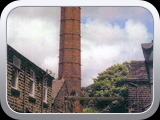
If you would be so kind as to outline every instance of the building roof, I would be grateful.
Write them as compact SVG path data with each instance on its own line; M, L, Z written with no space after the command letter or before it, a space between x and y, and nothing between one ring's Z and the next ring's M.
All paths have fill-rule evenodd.
M53 81L52 84L52 95L53 99L55 99L57 95L64 83L64 80L55 80L57 81Z
M46 77L50 79L48 80L52 80L55 79L54 76L49 75L51 74L47 74L47 76L46 73L46 71L41 68L30 60L23 55L19 52L9 45L7 44L7 61L9 56L8 57L8 53L9 55L10 53L15 55L23 61L26 61L27 65L30 66L36 70L36 72L40 72L38 73L43 76L44 74L45 76L46 74Z
M128 80L147 80L148 78L148 76L146 68L145 61L131 61L129 69L130 71L129 75L127 77Z
M149 43L145 43L141 44L144 56L145 60L148 61L153 61L153 42Z
M142 43L142 48L147 49L149 49L153 47L153 42L149 43Z

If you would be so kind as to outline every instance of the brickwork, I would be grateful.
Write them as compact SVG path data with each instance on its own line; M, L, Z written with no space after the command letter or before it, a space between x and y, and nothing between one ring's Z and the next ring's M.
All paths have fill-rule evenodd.
M47 104L43 103L43 108L42 105L42 87L42 81L46 72L37 66L19 53L11 47L8 44L7 49L7 100L10 107L12 109L15 111L20 112L27 112L38 113L45 112L50 113L51 111L52 100L51 96L52 92L52 81L54 78L49 75L48 75L44 78L47 79ZM29 95L30 79L31 79L30 72L31 69L35 71L35 75L36 75L35 81L34 96ZM12 85L12 81L14 78L13 71L18 69L19 72L17 73L19 74L18 81L18 88L14 88ZM14 54L17 58L19 58L21 62L20 67L19 69L14 66L13 63L13 58Z
M81 53L80 32L80 8L78 7L62 7L61 10L61 16L60 35L60 41L59 60L59 79L61 79L62 75L64 79L65 79L69 93L73 90L73 87L80 95L81 85L80 87L81 79L81 56L80 51Z
M145 111L145 106L151 103L151 86L148 74L147 69L145 62L146 61L131 61L130 68L129 67L130 71L130 72L128 76L128 98L129 112L130 112L134 113L132 112L138 113L136 112L141 112Z
M145 60L146 61L131 61L130 67L129 68L130 72L127 78L128 80L128 96L129 112L141 112L145 111L150 108L152 102L153 96L153 41L150 43L145 43L141 44L142 49Z
M128 102L129 106L129 112L143 112L144 110L145 105L149 104L151 101L151 91L149 83L141 83L135 82L134 84L138 85L139 86L135 86L131 84L129 84L128 89L128 98L129 104Z
M62 7L61 10L61 16L60 33L60 37L59 62L59 74L58 72L59 79L64 78L67 88L69 94L71 94L73 90L75 90L77 95L80 95L81 91L81 47L80 24L80 7ZM82 112L81 107L81 106L78 100L76 101L75 102L75 107L73 108L73 112Z

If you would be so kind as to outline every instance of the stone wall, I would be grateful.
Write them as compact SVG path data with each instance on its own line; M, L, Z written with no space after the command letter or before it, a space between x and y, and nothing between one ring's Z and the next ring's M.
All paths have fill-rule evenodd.
M137 113L145 111L145 106L151 103L151 98L152 100L151 93L151 86L148 72L147 67L145 61L131 61L129 69L130 71L128 77L127 75L128 83L128 100L129 112L132 113Z
M27 112L38 113L45 112L49 113L51 112L52 96L51 98L52 88L52 81L54 78L49 75L46 75L45 79L47 79L47 104L44 103L42 108L42 87L42 81L46 72L37 66L19 53L11 47L9 46L7 46L7 100L10 108L15 111L20 112ZM34 96L32 96L29 94L30 78L31 80L30 72L31 68L34 72L35 70L35 81ZM16 70L18 70L19 77L18 78L18 87L16 88L12 86L12 81L14 78L14 74L12 73ZM20 59L20 68L15 67L13 64L13 56L15 56Z
M143 83L145 82L135 82L133 83L137 85L137 86L130 84L128 86L128 100L129 108L129 112L142 112L144 111L144 107L149 104L150 104L151 100L151 93L150 84L147 82Z
M68 96L68 92L67 89L65 82L64 82L61 87L56 96L54 100L52 111L54 113L68 113L72 112L71 109L72 111L70 104L70 102L69 104L66 100L65 102L65 96Z

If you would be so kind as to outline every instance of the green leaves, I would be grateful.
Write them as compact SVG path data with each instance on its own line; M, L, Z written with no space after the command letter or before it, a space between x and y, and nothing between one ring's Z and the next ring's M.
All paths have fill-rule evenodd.
M86 113L95 113L99 112L94 109L90 107L88 108L83 109L83 112Z
M94 82L95 83L86 88L91 90L89 91L91 92L86 91L84 96L89 95L87 96L94 97L127 97L127 84L124 83L124 79L125 81L129 72L128 68L126 66L131 63L127 62L125 62L121 64L116 64L110 67L101 73L98 74L97 78L93 78ZM125 109L125 105L126 101L125 100L121 101L113 100L115 101L98 101L94 103L94 107L91 108L95 110L96 111L111 112L119 112L123 113L128 111ZM85 103L84 107L86 107L87 108L90 101L88 102L85 101ZM90 112L93 110L89 110Z

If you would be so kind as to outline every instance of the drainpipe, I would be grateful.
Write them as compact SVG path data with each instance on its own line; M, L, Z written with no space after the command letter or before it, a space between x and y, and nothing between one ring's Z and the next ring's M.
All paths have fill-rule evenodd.
M44 78L48 75L48 71L46 71L45 75L44 74L42 79L42 99L41 99L41 104L42 106L41 106L41 114L43 112L43 97L44 97L44 93L43 92L44 91ZM48 69L47 69L48 70Z
M43 93L44 89L44 79L47 75L46 73L44 76L43 74L42 83L42 93L41 106L42 104L41 109L41 114L43 111L43 103L44 91Z
M24 89L23 102L23 113L25 113L25 90L26 84L25 86L26 82L26 78L27 68L27 61L25 61L25 65L24 78Z
M139 103L140 105L139 100L139 93L138 95L139 91L139 85L137 88L137 108L138 112L140 112L139 109Z
M139 88L138 90L139 86L138 85L134 83L129 83L132 85L136 86L137 95L136 93L137 101L137 112L139 112L139 97L138 92L139 94Z
M43 100L44 92L43 94L44 88L44 76L43 74L42 83L42 93L41 106L41 114L43 111Z

